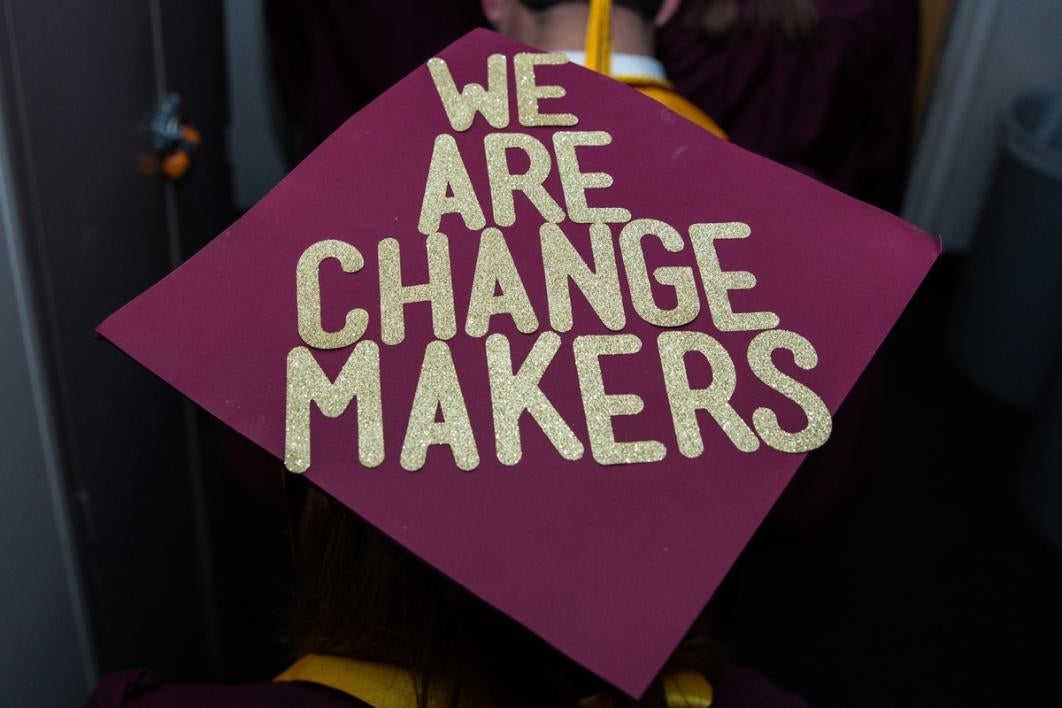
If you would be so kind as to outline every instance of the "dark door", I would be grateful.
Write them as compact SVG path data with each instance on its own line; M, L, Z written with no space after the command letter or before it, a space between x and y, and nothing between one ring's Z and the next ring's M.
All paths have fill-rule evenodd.
M196 414L179 395L94 336L94 327L111 312L167 273L177 259L191 254L230 221L230 189L225 156L226 96L221 2L214 0L147 0L140 2L69 1L61 3L0 0L0 66L17 192L38 303L50 390L57 421L61 465L68 487L99 670L149 665L186 679L217 674L220 650L209 535L210 483L203 476ZM170 91L181 94L188 118L204 136L186 179L172 184L159 175L146 128L161 97Z

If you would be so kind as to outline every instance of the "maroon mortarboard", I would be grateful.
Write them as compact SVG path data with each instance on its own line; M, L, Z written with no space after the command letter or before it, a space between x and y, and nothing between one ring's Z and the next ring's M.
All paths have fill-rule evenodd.
M705 604L808 452L824 444L839 406L939 252L938 242L902 221L710 135L626 86L480 30L454 44L349 120L253 209L181 267L102 324L101 334L226 423L278 457L419 557L625 692L640 696Z

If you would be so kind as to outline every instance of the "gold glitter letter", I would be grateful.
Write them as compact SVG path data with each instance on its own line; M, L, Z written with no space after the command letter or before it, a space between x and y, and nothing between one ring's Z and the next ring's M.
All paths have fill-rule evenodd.
M696 415L696 410L707 410L736 447L743 452L752 452L759 448L759 441L753 431L739 416L730 403L736 384L736 372L732 359L720 343L709 335L695 331L662 332L658 338L658 348L675 430L680 452L687 457L694 458L704 453L704 445ZM684 356L691 351L704 355L711 369L711 383L707 388L691 389L687 373Z
M667 450L661 442L653 441L619 442L615 440L612 424L612 417L624 415L634 415L642 411L644 403L640 396L632 394L609 395L605 393L599 357L606 355L636 354L641 348L641 340L633 334L616 335L583 335L575 338L573 348L586 419L592 454L597 462L604 465L655 462L664 458Z
M560 53L520 53L514 56L514 66L519 122L525 127L544 126L572 126L578 123L576 116L567 113L551 114L540 114L538 108L539 99L563 98L566 94L564 87L553 85L540 86L536 84L535 65L561 65L568 62L568 57Z
M328 258L334 258L339 261L344 271L348 273L358 272L364 265L363 257L356 247L340 240L322 240L305 249L298 262L296 276L298 327L301 338L307 345L320 349L337 349L351 345L364 335L368 321L368 314L364 309L358 308L347 312L344 328L337 332L325 332L321 323L321 298L319 276L319 263Z
M287 357L285 465L290 472L303 473L309 468L311 460L311 403L315 403L326 416L334 418L342 414L357 397L357 432L360 463L367 467L375 467L383 461L384 456L379 349L375 342L364 340L355 346L335 381L330 381L306 347L294 347Z
M487 59L488 87L485 91L482 85L475 83L468 83L459 93L446 61L438 58L429 59L427 63L432 78L451 125L455 131L466 131L472 126L476 111L480 113L494 129L505 129L509 123L508 86L506 72L506 57L501 54L493 54Z
M553 224L543 224L540 229L540 236L551 326L555 331L566 332L572 328L572 311L568 280L573 280L605 326L614 331L622 330L626 321L610 228L604 224L595 224L590 227L590 233L595 269L591 270L560 228Z
M666 311L658 307L654 299L642 247L644 236L655 235L668 252L676 253L684 249L683 239L675 229L664 222L653 219L637 219L627 224L623 229L619 239L633 305L636 312L647 323L662 327L677 327L687 324L695 319L701 307L692 268L672 266L659 267L654 270L653 277L660 284L672 287L675 291L676 306Z
M515 222L514 191L521 191L538 210L544 220L551 223L560 223L565 217L564 211L542 186L551 169L551 158L545 146L535 138L521 133L495 133L485 136L485 150L492 198L494 221L498 226L512 226ZM531 164L524 174L513 175L508 167L507 149L522 149L526 154Z
M445 342L433 341L427 345L400 458L401 467L409 471L419 470L424 464L429 446L439 444L450 446L456 465L466 471L473 469L479 464L479 457L466 405L449 348ZM436 423L436 413L441 410L443 420Z
M404 307L407 303L427 301L431 303L434 335L440 339L451 339L456 333L456 324L448 242L444 234L437 233L429 236L426 243L429 278L427 283L406 286L402 284L400 247L398 241L392 238L383 239L378 245L381 335L383 342L390 345L401 343L405 336Z
M478 200L454 138L446 133L436 137L423 198L418 231L427 236L438 230L443 215L449 213L459 213L469 231L482 229L486 223L484 214ZM453 192L451 197L447 195L448 190Z
M565 197L568 217L575 223L624 223L631 220L631 213L625 208L591 208L587 206L586 189L611 187L614 179L606 173L601 172L581 173L575 147L584 146L606 146L612 142L612 136L604 131L583 132L559 131L553 135L554 148L559 172Z
M728 291L751 289L756 285L756 278L752 273L744 271L722 271L714 241L721 239L744 239L750 235L749 225L740 222L692 224L690 232L714 326L721 331L769 330L778 326L780 318L773 312L734 313L729 300Z
M778 370L771 359L775 349L786 349L792 352L795 364L806 371L817 366L818 356L813 346L804 336L783 329L759 333L749 345L748 358L750 366L757 377L766 384L794 402L803 410L808 422L804 430L792 434L779 428L777 414L766 408L757 408L753 414L753 423L761 438L771 447L782 452L801 453L816 449L826 442L832 430L832 422L829 410L820 397L808 388Z
M481 236L465 329L468 336L481 337L487 332L492 315L505 313L510 315L519 331L526 334L538 330L538 320L509 250L504 235L497 229L492 227L484 230ZM501 290L501 295L494 295L496 288Z
M487 339L486 347L491 393L497 455L500 462L507 465L516 465L522 457L522 449L519 424L521 417L525 411L531 415L563 458L567 460L580 460L584 452L583 445L539 387L542 377L562 344L560 338L555 332L544 332L539 337L518 371L513 374L509 339L502 334L493 334Z

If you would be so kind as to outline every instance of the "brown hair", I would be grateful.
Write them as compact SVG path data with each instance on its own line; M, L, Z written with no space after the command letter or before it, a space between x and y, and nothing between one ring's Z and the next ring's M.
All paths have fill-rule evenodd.
M776 29L790 42L796 44L806 44L813 40L818 21L818 11L815 0L686 0L687 10L685 16L687 22L701 27L711 39L724 39L741 25L750 25L763 29Z
M465 708L485 706L527 707L575 705L580 698L609 691L617 708L636 706L663 708L666 702L659 678L639 703L616 693L536 637L402 549L324 493L308 487L298 526L296 566L298 578L295 619L296 647L299 656L313 652L401 666L418 678L418 706L427 706L428 689L443 692L450 706ZM696 670L712 681L719 680L723 663L721 653L705 632L700 619L662 671Z
M637 12L645 22L653 22L663 3L663 0L614 0L614 5L627 8ZM518 0L526 7L535 11L542 11L567 2L577 2L581 0Z

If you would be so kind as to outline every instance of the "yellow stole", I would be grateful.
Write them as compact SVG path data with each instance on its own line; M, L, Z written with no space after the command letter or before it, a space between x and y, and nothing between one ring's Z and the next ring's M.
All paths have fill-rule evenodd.
M307 682L325 686L356 698L376 708L417 708L417 695L413 676L407 671L398 667L333 656L311 654L303 657L273 680L277 682ZM712 704L713 690L708 681L698 672L683 672L665 676L664 683L668 708L708 708ZM578 708L610 708L611 700L605 693L580 700ZM428 706L438 706L446 704L440 692L432 692L428 700Z

